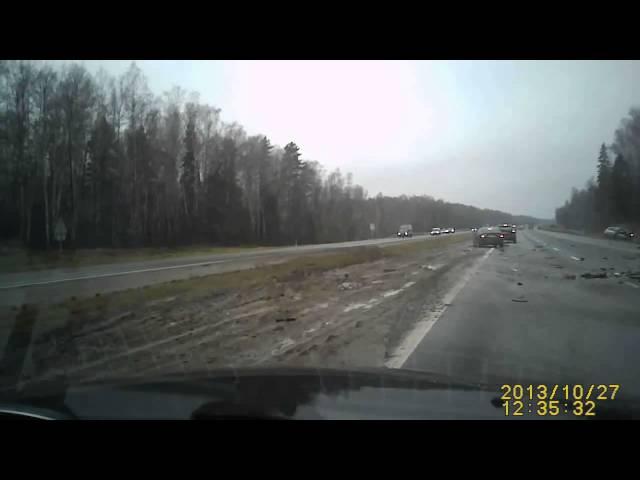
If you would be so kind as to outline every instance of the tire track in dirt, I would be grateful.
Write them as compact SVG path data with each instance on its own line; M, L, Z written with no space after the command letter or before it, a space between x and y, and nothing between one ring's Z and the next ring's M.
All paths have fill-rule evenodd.
M30 380L39 381L61 372L74 381L185 371L206 370L211 368L292 363L302 361L325 365L348 357L350 349L371 349L377 355L363 355L369 363L381 364L389 347L417 318L425 299L439 285L434 279L446 276L452 267L461 263L472 250L459 243L434 250L415 252L403 257L392 257L309 275L293 275L282 281L274 279L272 284L242 289L222 295L212 293L211 297L199 302L184 303L178 297L164 304L153 304L117 319L108 318L89 325L74 324L58 338L71 339L79 352L62 360L55 349L38 354L42 370ZM79 365L79 356L88 357ZM353 307L362 303L370 307ZM296 320L278 322L287 318Z

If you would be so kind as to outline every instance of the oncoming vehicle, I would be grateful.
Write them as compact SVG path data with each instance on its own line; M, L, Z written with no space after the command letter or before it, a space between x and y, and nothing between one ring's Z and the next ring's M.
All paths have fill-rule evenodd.
M605 236L613 239L620 240L625 240L630 241L635 239L635 233L629 229L625 227L621 226L610 226L603 232Z
M401 238L403 238L412 237L413 233L411 224L407 224L405 225L401 225L398 231L397 236Z
M501 225L500 226L500 230L504 235L504 239L512 242L513 243L517 243L516 230L515 225L510 225L505 223Z
M430 233L430 235L441 235L441 229L437 227L433 227Z
M505 236L499 228L489 227L483 227L474 232L473 243L474 247L490 246L499 247L504 247L504 240Z
M455 229L454 227L450 227L449 230L450 233L455 233Z

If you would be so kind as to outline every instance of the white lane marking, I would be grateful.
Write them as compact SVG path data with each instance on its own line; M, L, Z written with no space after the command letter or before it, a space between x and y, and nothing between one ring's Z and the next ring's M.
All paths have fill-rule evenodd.
M380 298L374 298L365 303L357 303L348 305L343 311L343 313L347 313L354 310L361 309L369 310L371 308L378 305L384 298L387 298L398 294L414 285L417 283L412 281L404 284L400 289L388 291L383 293Z
M383 297L388 298L386 297L394 296L400 293L404 290L414 285L417 282L407 282L407 283L400 288L400 289L388 291L383 293Z
M558 248L554 247L551 248L555 251L560 251Z
M495 249L491 248L466 273L447 293L442 300L442 307L434 312L429 312L420 320L416 326L404 339L398 348L394 351L389 360L384 365L389 368L401 368L413 352L426 336L438 320L447 310L447 305L452 304L454 299L484 262Z
M403 290L399 289L398 290L394 290L388 291L383 293L383 297L385 298L397 295L398 294Z
M365 303L360 303L352 304L346 307L343 311L343 313L347 313L353 310L361 309L362 308L366 310L367 310L378 304L381 300L382 299L376 299L374 298Z
M581 260L580 258L575 256L571 256L570 258L576 261L580 261Z
M177 269L211 265L230 261L232 259L226 259L224 260L212 261L189 264L143 269L124 271L95 275L85 275L74 277L37 282L13 284L0 286L0 290L3 290L16 288L38 286L59 283L82 280L102 278L133 274L155 272L159 271Z
M196 267L207 267L214 264L224 263L235 260L252 260L271 255L273 253L282 253L286 254L289 250L276 250L263 252L253 256L249 255L226 259L199 262L197 263L160 267L114 272L102 274L89 274L58 279L36 282L27 282L4 285L0 285L0 290L5 290L28 287L40 286L68 282L84 280L104 278L127 275ZM301 250L308 251L322 249L331 250L354 247L360 245L378 245L383 248L388 245L402 242L403 239L399 240L392 239L388 240L381 239L381 240L358 242L344 242L341 244L323 244L307 246ZM420 240L421 236L417 238L404 239L405 242ZM464 232L452 234L461 236ZM284 247L287 248L296 248L294 247Z
M640 288L640 286L637 285L630 282L624 282L628 285L634 288Z

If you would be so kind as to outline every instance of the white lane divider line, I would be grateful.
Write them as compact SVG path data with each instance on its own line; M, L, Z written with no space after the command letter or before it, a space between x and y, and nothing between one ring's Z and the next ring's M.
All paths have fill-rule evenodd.
M407 335L396 350L392 354L390 359L385 362L385 366L389 368L401 368L405 363L409 357L426 336L438 320L447 311L447 305L451 305L454 299L493 251L493 247L485 253L447 293L441 301L442 307L433 312L427 312L412 331Z
M570 258L576 261L580 261L582 259L580 258L575 256L571 256Z
M383 293L382 296L385 298L397 295L406 289L411 287L411 286L415 285L416 282L411 281L406 283L400 288L400 289L388 291Z
M628 285L632 287L638 289L636 288L640 288L640 286L637 285L633 283L629 282L625 282L627 286Z
M560 251L558 248L554 247L551 248L555 251Z
M343 313L347 313L354 310L361 309L369 310L371 308L378 305L380 303L386 298L394 296L411 287L417 283L415 282L411 281L404 284L400 289L387 291L382 294L381 297L371 299L367 302L363 303L357 303L348 305L343 311Z
M52 284L75 281L121 276L133 274L156 272L162 271L198 267L207 267L211 265L227 262L230 260L224 259L225 260L220 260L177 265L173 266L157 267L142 269L123 271L101 274L90 274L51 280L46 281L22 283L4 285L0 285L0 290L48 285Z

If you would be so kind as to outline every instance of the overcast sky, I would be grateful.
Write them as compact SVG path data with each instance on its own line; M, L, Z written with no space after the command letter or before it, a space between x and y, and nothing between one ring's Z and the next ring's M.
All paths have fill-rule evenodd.
M319 161L328 171L338 167L344 172L353 172L355 182L364 186L371 195L425 194L451 201L552 219L555 208L563 203L573 186L582 187L594 171L600 143L612 141L614 131L631 106L640 104L640 62L628 61L137 61L157 95L176 85L200 93L201 101L221 108L223 121L241 123L250 135L263 133L280 146L295 140L305 158ZM123 73L132 61L91 61L82 61L92 72L101 67L114 74Z

